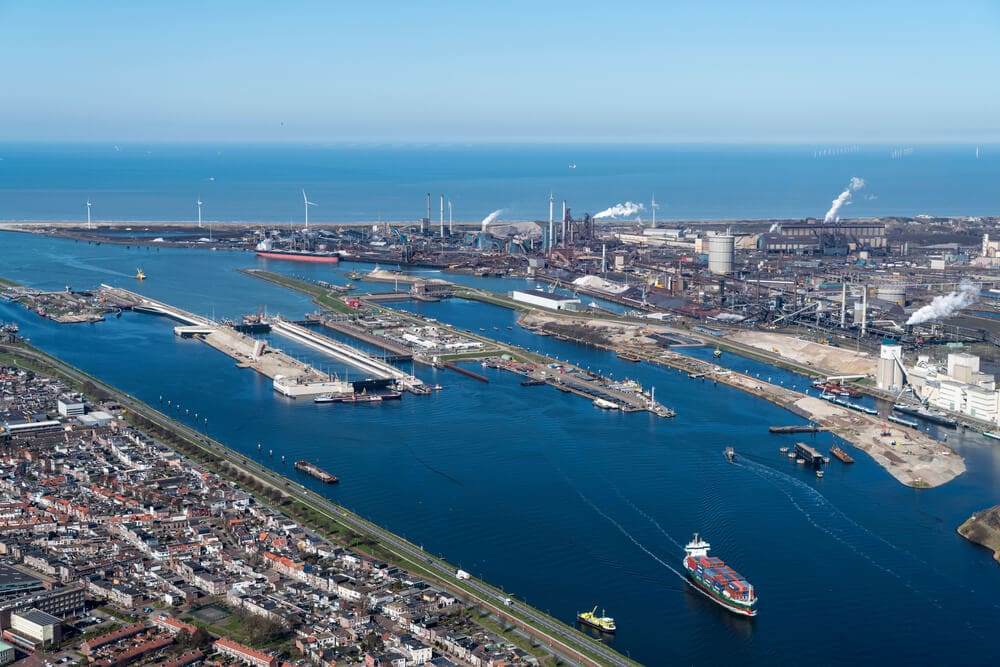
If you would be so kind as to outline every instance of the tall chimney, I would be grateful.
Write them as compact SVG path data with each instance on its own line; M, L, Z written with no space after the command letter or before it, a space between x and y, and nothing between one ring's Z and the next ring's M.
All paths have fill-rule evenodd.
M567 207L566 204L566 200L563 200L562 205L563 218L562 219L562 245L565 249L567 240L566 237L567 228L566 217L566 211Z
M845 326L846 316L846 282L842 282L842 298L840 318L840 327L842 330Z
M440 235L442 239L445 235L444 230L444 197L442 193L440 196Z
M549 211L548 248L550 251L553 243L554 225L554 198L552 193L550 190Z

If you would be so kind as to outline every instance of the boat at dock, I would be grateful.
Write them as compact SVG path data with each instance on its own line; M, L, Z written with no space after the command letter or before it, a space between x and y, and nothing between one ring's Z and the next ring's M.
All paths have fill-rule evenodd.
M842 449L835 445L831 447L830 452L831 455L837 458L842 462L846 464L850 464L854 463L854 459Z
M956 420L939 413L934 412L922 407L896 403L893 406L893 410L899 412L917 417L926 421L951 428L956 428L958 424Z
M593 405L600 408L609 410L614 409L618 409L621 407L618 403L602 398L598 397L593 400Z
M682 563L694 585L717 604L736 614L751 617L756 616L757 597L753 586L741 575L718 558L708 556L710 544L701 539L696 532L693 540L686 545L685 550L686 555Z
M735 451L733 447L727 446L724 451L724 455L729 463L735 463Z
M546 384L545 380L541 379L529 379L520 381L521 386L540 386Z
M616 356L620 359L631 362L636 363L641 361L641 357L633 353L624 351L622 352L618 352Z
M857 398L863 395L861 391L846 387L837 383L816 381L811 384L815 388L822 390L823 392L841 396L845 396L853 398Z
M616 624L612 617L596 615L597 606L595 605L594 609L590 612L582 612L577 614L577 621L582 624L592 627L603 633L616 633ZM605 613L602 609L602 613Z
M1000 433L997 433L985 431L981 433L983 434L982 435L988 438L996 440L1000 440Z
M338 263L341 257L336 253L318 250L274 248L270 240L267 239L257 244L255 251L256 255L264 258L319 263Z
M326 483L339 483L339 478L311 463L300 459L293 464L295 469L310 475Z
M351 403L380 402L384 400L398 399L402 396L400 392L368 393L329 394L318 396L312 400L315 403Z
M807 425L775 426L769 426L769 432L775 434L809 433L814 433L823 429L813 424Z
M890 414L886 417L888 421L892 422L913 428L919 428L918 422L895 416L895 415Z

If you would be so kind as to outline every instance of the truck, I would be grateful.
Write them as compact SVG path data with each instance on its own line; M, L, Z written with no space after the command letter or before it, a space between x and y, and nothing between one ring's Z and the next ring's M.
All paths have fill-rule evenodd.
M455 576L459 580L466 580L470 579L470 574L462 569L458 569Z

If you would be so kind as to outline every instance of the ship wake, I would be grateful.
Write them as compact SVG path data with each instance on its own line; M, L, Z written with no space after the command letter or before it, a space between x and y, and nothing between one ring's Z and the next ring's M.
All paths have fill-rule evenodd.
M612 487L621 500L631 507L634 511L651 523L656 529L680 550L683 550L684 546L665 530L658 521L646 512L641 509L625 496L618 487L612 484Z
M855 521L814 488L800 480L743 456L735 464L750 472L771 485L786 496L790 504L815 528L868 562L877 569L895 578L915 595L919 596L938 609L946 611L940 602L925 591L918 589L908 577L882 563L891 560L874 556L883 547L888 547L899 554L905 555L909 560L931 570L935 568L909 551L891 543Z

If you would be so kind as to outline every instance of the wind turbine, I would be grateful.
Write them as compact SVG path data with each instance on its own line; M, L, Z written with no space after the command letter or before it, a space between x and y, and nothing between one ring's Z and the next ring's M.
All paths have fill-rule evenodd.
M308 214L309 206L316 206L317 204L308 200L306 193L304 189L302 189L302 193L304 202L305 216L305 226L307 230L308 228L309 221Z
M88 197L86 204L87 210L87 220L88 230L92 229L91 228L91 208L92 204Z
M201 228L202 226L202 207L203 203L199 196L196 203L198 208L198 227Z

